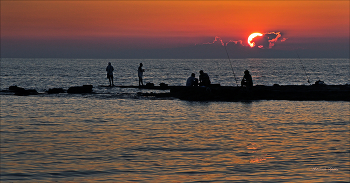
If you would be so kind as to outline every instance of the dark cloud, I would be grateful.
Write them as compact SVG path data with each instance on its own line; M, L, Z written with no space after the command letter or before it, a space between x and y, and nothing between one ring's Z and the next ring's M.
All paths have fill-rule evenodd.
M279 32L266 32L268 33L263 33L263 35L262 36L258 36L254 38L253 38L251 42L254 42L256 47L264 49L270 49L274 46L276 42L284 42L288 39L286 38L282 38L282 34ZM222 46L226 45L226 46L235 44L237 46L244 46L243 43L243 41L241 40L233 41L235 40L229 40L228 42L224 42L220 37L216 36L212 42L197 44L195 45L213 45ZM249 47L248 45L245 47Z
M220 45L224 46L224 42L223 41L220 37L216 36L213 42L210 42L198 44L195 45Z
M239 45L243 46L243 41L241 40L236 41L232 40L227 41L229 42L224 43L224 42L220 37L216 36L214 40L215 41L205 43L195 44L198 45L212 45L223 46L227 45L226 46L230 44L230 45L235 44L235 45Z
M224 59L228 57L224 46L226 46L230 58L297 58L296 50L302 58L349 58L349 44L348 39L339 38L339 41L332 37L328 40L317 38L308 38L310 39L301 38L297 40L293 38L288 39L283 37L281 33L270 32L254 39L261 48L257 46L252 48L247 44L247 40L223 40L218 36L205 43L180 46L175 47L157 46L158 45L144 47L143 45L138 47L130 46L121 47L119 42L127 42L127 40L114 39L106 40L58 40L39 40L1 39L1 57L6 58L96 58L145 59L215 59L219 58ZM142 43L147 43L151 44L151 40L146 40ZM166 39L167 43L173 41L173 39ZM199 38L209 40L208 38Z
M269 32L267 33L263 33L263 36L258 36L254 38L253 38L251 42L254 42L256 47L266 49L271 49L275 44L275 43L279 42L283 42L287 40L287 38L282 38L282 34L279 32Z
M231 40L225 44L228 46L229 45L234 45L232 44L240 46L244 46L243 43L243 41L241 40L235 41Z

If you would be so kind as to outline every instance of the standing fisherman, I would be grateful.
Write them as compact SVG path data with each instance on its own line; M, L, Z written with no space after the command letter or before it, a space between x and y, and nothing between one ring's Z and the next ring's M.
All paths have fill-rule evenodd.
M143 64L141 62L140 65L138 68L138 72L139 82L139 86L143 85L141 86L145 85L143 83L142 76L143 78L143 72L145 72L144 68L143 70L142 68Z
M111 66L111 62L109 62L107 67L106 68L107 73L107 77L109 80L109 84L110 82L109 86L113 86L112 85L114 86L113 79L113 73L114 69L112 65Z

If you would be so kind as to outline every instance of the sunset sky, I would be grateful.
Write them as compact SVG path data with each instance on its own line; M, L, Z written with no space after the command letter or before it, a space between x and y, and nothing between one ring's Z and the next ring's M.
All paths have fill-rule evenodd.
M271 57L284 56L281 54L292 55L290 51L298 50L306 57L349 57L349 1L208 1L141 1L1 1L1 51L2 57L61 57L90 58L160 58L177 56L187 50L183 55L195 58L199 51L198 47L205 43L212 43L218 36L225 43L232 42L237 43L236 47L228 47L233 55L238 44L247 54L240 57L259 56L253 51L268 52ZM280 35L272 46L260 48L249 46L247 40L249 35L256 32L266 34L265 39L272 32ZM167 54L158 54L161 50ZM197 51L190 52L191 48Z

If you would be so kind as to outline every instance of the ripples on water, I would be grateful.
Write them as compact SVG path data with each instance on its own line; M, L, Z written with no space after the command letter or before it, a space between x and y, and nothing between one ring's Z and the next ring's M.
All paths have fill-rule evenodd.
M318 80L322 80L327 84L350 84L349 59L308 59L302 60L302 64L298 59L232 59L233 70L230 66L230 62L224 59L209 59L205 60L195 59L180 59L152 60L132 59L128 60L108 59L1 59L1 74L2 80L1 85L1 89L6 88L11 85L16 85L27 88L32 88L41 91L49 88L58 87L68 88L75 85L92 84L93 86L108 85L105 68L110 61L115 69L114 75L117 85L138 85L137 68L141 61L145 66L144 81L153 83L157 85L164 83L171 85L185 85L186 79L190 76L192 72L199 76L199 70L203 70L208 73L213 83L219 83L224 86L231 86L236 85L233 71L238 82L242 79L244 70L248 68L253 78L254 85L270 85L277 84L284 85L293 84L298 85L307 84L307 76L312 83ZM301 68L305 66L305 71Z
M85 95L71 95L67 94L28 96L1 95L1 182L96 182L100 181L111 182L250 182L348 182L350 170L349 145L349 102L299 101L261 101L239 102L191 102L176 100L160 100L152 98L141 98L134 94L139 90L120 89L116 88L109 89L95 87L99 94ZM83 69L99 65L82 61L84 66L79 66L78 61L61 60L56 62L33 62L34 66L22 68L20 74L1 71L3 89L13 84L24 87L32 87L42 91L51 87L65 87L74 85L107 83L104 72L91 74ZM182 85L183 79L177 74L167 73L164 65L159 64L158 70L162 70L161 82L166 77L170 83ZM133 74L127 72L117 80L124 84L128 84L127 78L131 79L133 85L137 83ZM60 73L44 71L46 67L62 68ZM188 66L188 63L175 63L176 68ZM100 60L101 69L107 64L107 60ZM346 71L339 71L340 75L347 75ZM132 67L123 69L131 71L136 70ZM189 70L180 72L193 72ZM341 80L346 81L347 76Z

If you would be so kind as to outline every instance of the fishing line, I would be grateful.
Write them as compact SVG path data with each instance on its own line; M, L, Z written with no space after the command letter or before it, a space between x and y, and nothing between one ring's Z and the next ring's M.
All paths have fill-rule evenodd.
M234 72L232 64L230 60L230 59L226 46L226 44L224 44L225 50L230 64L234 77L236 84L238 87L238 83Z
M303 65L301 60L297 52L296 53L298 57L302 67L307 78L307 82L310 84L309 78L306 72L304 65Z

